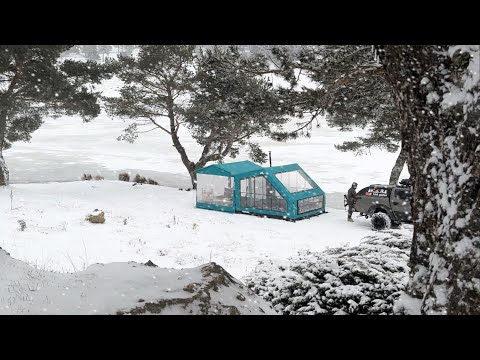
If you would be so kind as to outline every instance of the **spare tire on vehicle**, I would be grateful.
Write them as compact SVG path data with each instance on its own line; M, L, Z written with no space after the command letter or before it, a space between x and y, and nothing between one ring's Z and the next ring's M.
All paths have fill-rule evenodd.
M390 229L391 225L391 220L389 216L385 213L381 212L376 212L378 213L374 213L371 217L371 224L373 229L378 230L383 230Z

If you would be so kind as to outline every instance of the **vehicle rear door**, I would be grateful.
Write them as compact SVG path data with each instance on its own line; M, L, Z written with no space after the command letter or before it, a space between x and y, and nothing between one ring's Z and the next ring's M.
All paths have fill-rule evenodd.
M397 220L404 222L411 221L412 217L411 216L411 207L410 203L411 197L411 188L396 188L392 190L391 201L391 208L393 213Z

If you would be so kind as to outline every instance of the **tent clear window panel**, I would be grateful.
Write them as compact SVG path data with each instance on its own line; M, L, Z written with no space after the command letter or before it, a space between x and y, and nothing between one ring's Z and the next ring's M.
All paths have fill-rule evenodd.
M299 170L293 170L295 171L284 172L275 174L279 181L288 189L290 193L294 193L312 189L314 188L314 185L310 183L309 179L305 176L303 172Z
M283 212L287 211L287 207L286 200L278 193L267 179L263 176L256 176L258 177L253 177L242 179L240 183L241 192L240 195L240 206L274 211L279 211Z
M233 181L232 177L205 174L197 174L197 202L205 203L215 205L233 206Z
M298 203L298 214L300 214L319 209L323 207L323 197L321 194L320 196L316 196L304 199L299 200Z

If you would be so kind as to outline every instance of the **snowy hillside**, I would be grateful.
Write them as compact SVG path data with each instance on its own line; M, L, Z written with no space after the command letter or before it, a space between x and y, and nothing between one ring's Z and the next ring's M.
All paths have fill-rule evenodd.
M233 278L219 266L213 263L191 269L176 270L160 268L132 262L90 265L85 271L69 274L63 274L48 272L33 268L22 262L11 258L8 253L0 248L0 314L91 314L211 314L231 315L250 314L276 314L272 307Z

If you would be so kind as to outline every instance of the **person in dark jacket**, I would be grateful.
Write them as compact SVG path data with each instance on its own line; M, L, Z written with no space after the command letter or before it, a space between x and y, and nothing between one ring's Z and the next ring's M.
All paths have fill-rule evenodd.
M348 213L348 217L347 219L349 222L353 222L352 215L354 211L354 207L356 200L362 198L358 196L357 197L356 189L358 185L356 182L353 182L351 188L348 190L347 195Z

